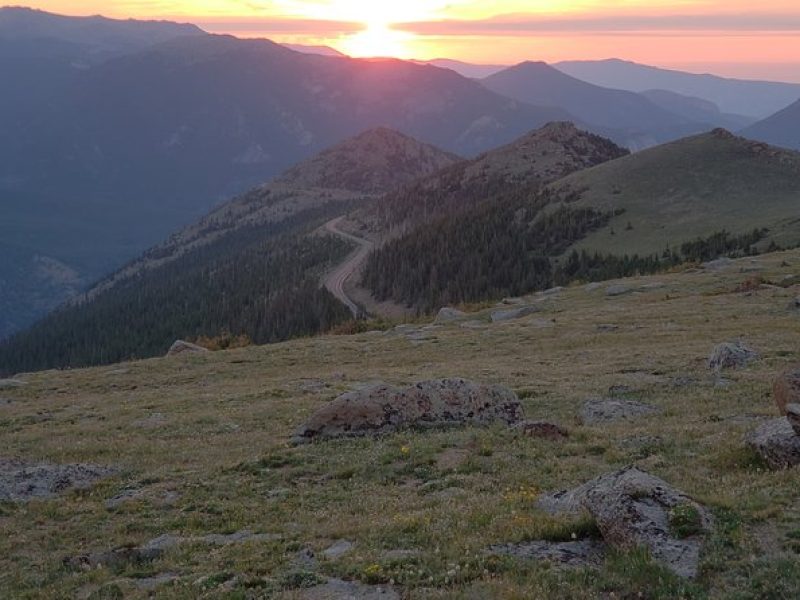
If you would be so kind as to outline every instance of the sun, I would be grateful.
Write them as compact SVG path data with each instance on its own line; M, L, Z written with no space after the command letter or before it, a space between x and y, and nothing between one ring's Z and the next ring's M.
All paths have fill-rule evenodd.
M412 58L411 46L416 36L393 28L395 24L409 22L422 21L437 17L452 2L443 2L427 0L328 0L284 0L284 4L292 12L298 13L307 18L343 21L363 24L363 30L356 33L343 36L331 43L346 54L356 57L385 57Z

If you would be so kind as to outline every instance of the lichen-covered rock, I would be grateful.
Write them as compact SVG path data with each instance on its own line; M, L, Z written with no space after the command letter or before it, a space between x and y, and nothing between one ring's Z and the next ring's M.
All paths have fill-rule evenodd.
M725 369L734 369L743 368L758 357L757 353L748 347L741 341L725 343L715 346L709 358L708 365L709 369L718 372Z
M551 513L575 513L587 512L594 518L606 542L612 547L623 550L631 550L638 547L646 548L652 558L682 577L696 577L702 541L702 536L711 529L713 520L709 512L701 505L660 479L633 467L628 467L619 471L601 476L574 489L544 496L538 502L539 507ZM696 529L681 532L681 538L673 529L673 513L681 511L696 517Z
M449 307L445 307L440 309L435 319L434 324L441 324L453 322L466 316L466 313L457 309Z
M783 371L775 380L773 386L773 394L777 405L781 415L786 415L786 409L788 404L800 404L800 365Z
M540 312L540 308L533 306L522 306L522 307L511 309L506 309L496 310L491 313L491 318L492 322L501 322L519 319Z
M800 439L787 418L782 417L768 421L746 435L746 443L754 450L774 469L783 469L792 467L800 464Z
M545 439L556 441L568 438L569 434L565 428L553 423L542 421L529 421L525 420L514 425L514 429L529 437Z
M615 398L597 398L586 401L581 410L579 417L581 422L586 425L592 425L612 422L622 420L628 420L653 415L660 412L658 408L635 401Z
M797 435L800 436L800 404L789 404L786 408L786 416L791 426Z
M193 354L210 352L207 348L182 340L176 340L167 352L167 356L173 356L183 354Z
M0 459L0 499L15 502L21 502L36 498L49 498L72 489L86 489L99 480L112 474L114 470L110 468L91 464L70 464L64 465L45 463L30 463L17 460Z
M478 384L464 379L445 379L421 382L404 388L399 388L384 384L345 393L319 410L295 432L291 442L298 444L313 440L386 433L410 426L440 426L474 424L486 425L496 421L511 425L523 420L523 410L515 393L504 386Z

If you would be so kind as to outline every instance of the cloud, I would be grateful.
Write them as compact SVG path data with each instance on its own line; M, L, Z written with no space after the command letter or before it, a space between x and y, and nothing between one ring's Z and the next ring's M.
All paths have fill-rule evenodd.
M668 15L664 16L642 15L621 15L615 16L540 18L529 15L508 15L480 20L445 20L394 24L395 29L421 35L458 36L476 35L483 36L517 36L536 33L605 33L650 32L654 34L679 31L684 32L777 33L800 33L800 13L790 14L751 14L728 15Z

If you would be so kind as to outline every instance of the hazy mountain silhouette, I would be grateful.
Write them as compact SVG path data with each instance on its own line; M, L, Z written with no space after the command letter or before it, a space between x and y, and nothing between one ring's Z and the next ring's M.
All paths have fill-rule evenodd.
M743 130L742 135L782 147L800 150L800 99L798 101L779 112Z
M706 74L694 74L654 67L617 59L593 61L567 61L553 64L558 70L589 83L618 89L640 92L656 89L667 90L688 96L701 98L713 102L724 112L758 118L764 118L786 107L800 97L800 84L732 79Z

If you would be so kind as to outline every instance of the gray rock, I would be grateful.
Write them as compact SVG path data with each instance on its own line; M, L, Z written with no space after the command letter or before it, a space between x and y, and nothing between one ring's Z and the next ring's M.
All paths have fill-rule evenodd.
M17 379L0 379L0 389L9 389L21 387L27 385L27 382Z
M66 568L77 571L104 567L114 570L120 570L132 565L139 565L159 559L163 554L163 550L158 548L130 547L125 546L108 551L80 555L63 559L62 563Z
M746 435L746 443L754 450L774 469L783 469L793 467L800 464L800 436L796 433L788 419L783 417L768 421Z
M735 261L726 257L721 258L703 263L702 267L707 270L712 271L721 271L726 270L731 267L735 265Z
M786 416L788 421L795 432L800 437L800 404L789 404L786 408Z
M435 319L434 323L437 324L449 323L457 320L462 318L466 316L465 312L449 307L445 307L440 309Z
M208 349L193 343L182 340L177 340L172 345L168 351L166 356L173 356L181 354L189 354L206 353L210 351Z
M718 373L725 369L736 369L745 367L751 362L758 358L758 354L740 341L735 342L721 343L714 347L708 361L708 368Z
M543 496L537 503L540 508L548 512L574 514L587 512L595 519L606 543L615 548L626 551L641 547L646 548L652 558L682 577L696 577L703 535L711 530L713 519L707 509L665 482L634 467L628 467L619 471L601 476L574 489ZM672 531L671 516L673 511L685 507L690 509L698 516L697 532L679 540Z
M130 581L137 589L145 591L154 591L160 586L174 582L181 577L175 573L162 573L149 577L133 579Z
M621 284L616 284L607 287L605 292L607 297L615 297L625 295L633 292L634 290L629 286Z
M354 548L354 544L347 540L339 540L322 552L326 559L335 560L348 553Z
M488 327L487 323L483 321L473 320L460 323L460 327L466 329L484 329Z
M657 414L661 411L653 406L630 400L615 398L597 398L588 400L581 409L579 417L581 422L586 425L592 425L623 420L629 420Z
M295 567L307 570L314 570L317 566L317 561L316 556L313 550L307 547L296 552L292 562Z
M15 502L23 502L35 498L49 498L73 489L87 489L100 479L110 476L115 472L112 468L89 464L75 464L61 465L46 463L29 463L17 460L0 459L0 499Z
M593 292L602 288L603 284L599 282L594 282L586 285L584 289L587 292Z
M355 582L350 582L339 579L331 578L323 584L298 591L297 599L306 600L400 600L401 595L390 586L373 586Z
M522 306L522 307L511 309L496 310L491 313L491 321L495 323L519 319L540 312L541 308L533 306Z
M511 556L517 558L545 561L568 567L599 567L603 563L606 553L606 545L600 541L594 540L577 540L568 542L534 541L516 544L507 544L491 546L488 550L490 554Z
M305 443L315 439L326 439L386 433L413 426L420 427L464 425L486 425L497 421L511 425L523 419L522 406L513 391L501 386L482 385L463 379L425 381L403 388L399 388L384 384L343 394L319 410L294 432L292 442L296 444Z

